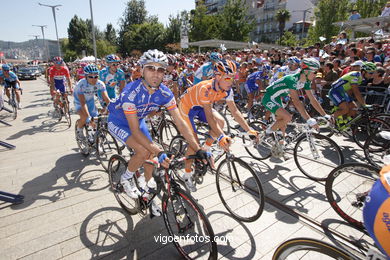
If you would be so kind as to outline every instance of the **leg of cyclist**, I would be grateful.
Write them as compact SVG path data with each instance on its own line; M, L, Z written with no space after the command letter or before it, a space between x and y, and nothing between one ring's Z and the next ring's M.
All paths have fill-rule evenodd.
M276 116L276 122L270 127L270 131L271 130L274 132L280 129L283 133L283 135L284 135L286 131L287 125L292 120L292 116L288 111L281 107L281 108L278 109L275 114ZM270 132L269 129L267 129L268 133Z

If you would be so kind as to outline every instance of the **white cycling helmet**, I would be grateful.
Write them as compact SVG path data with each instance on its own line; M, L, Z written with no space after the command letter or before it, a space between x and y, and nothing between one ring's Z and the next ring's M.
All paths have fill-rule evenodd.
M149 63L158 63L162 65L163 67L167 67L168 63L168 59L166 55L162 52L156 49L152 50L149 50L143 53L143 54L139 60L138 62L143 66Z

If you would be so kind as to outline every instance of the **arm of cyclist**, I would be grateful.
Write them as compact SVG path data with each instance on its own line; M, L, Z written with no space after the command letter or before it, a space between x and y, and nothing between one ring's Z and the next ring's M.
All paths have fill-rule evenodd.
M124 88L126 84L126 81L125 80L121 80L120 82L119 89L119 93L121 93Z
M355 84L353 85L352 86L352 92L355 97L360 105L365 106L366 104L362 96L358 87L359 86Z
M299 99L299 96L297 91L295 90L290 90L290 95L294 105L303 118L304 118L309 125L309 126L319 130L319 127L315 119L314 118L310 118L310 116L307 112L303 104Z
M54 77L50 77L50 92L52 97L54 97L55 93L54 82Z
M244 118L242 114L237 108L234 101L228 100L226 102L231 113L235 121L247 132L252 135L258 136L257 132L252 130L249 126L247 122Z
M208 104L204 104L203 107L206 118L211 130L216 134L217 138L218 145L226 151L228 151L231 144L231 138L229 137L224 135L224 133L222 129L217 122L217 119L213 114L212 104L210 103Z
M73 90L73 89L70 76L69 74L68 76L66 76L68 87L69 85L69 90L72 94Z

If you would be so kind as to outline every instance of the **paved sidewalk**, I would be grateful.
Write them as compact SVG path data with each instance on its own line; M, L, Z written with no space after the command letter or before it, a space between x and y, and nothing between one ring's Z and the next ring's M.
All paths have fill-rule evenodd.
M13 122L5 111L0 112L0 118L12 124L12 127L0 125L0 139L15 145L16 150L9 150L0 147L0 190L25 195L25 202L19 206L0 202L0 259L89 259L94 258L117 259L181 259L172 244L157 243L153 236L167 233L162 218L142 218L137 215L131 217L124 214L109 189L107 175L95 159L82 156L77 150L77 145L74 138L74 126L77 116L73 115L72 127L68 129L65 121L58 123L52 117L52 108L48 88L42 78L35 81L22 81L24 92L22 97L23 109L19 111L18 118ZM219 257L223 259L270 259L277 246L286 239L301 236L329 240L325 235L313 230L301 221L266 203L262 216L254 223L240 223L232 218L221 203L216 189L214 176L208 173L203 184L194 195L199 201L209 218L216 235L229 236L232 240L218 245ZM358 239L362 238L372 243L371 239L343 222L333 210L326 200L324 185L308 179L297 169L293 159L281 162L272 159L259 162L251 159L242 147L237 142L234 147L234 153L250 163L260 177L264 191L267 196L301 212L346 235ZM347 161L364 161L362 153L355 144L341 137L335 137L337 142L342 148Z

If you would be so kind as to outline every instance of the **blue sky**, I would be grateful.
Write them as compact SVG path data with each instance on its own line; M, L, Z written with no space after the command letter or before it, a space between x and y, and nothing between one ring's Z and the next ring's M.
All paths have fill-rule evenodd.
M69 22L74 15L77 15L83 19L90 18L89 0L1 0L0 29L0 40L19 42L34 39L31 35L38 35L42 37L41 29L31 25L45 25L49 26L45 30L45 38L56 40L54 21L51 8L38 5L38 1L43 4L53 5L62 4L56 12L56 14L59 38L67 37L67 30ZM107 23L112 23L117 30L119 27L118 22L123 14L127 0L92 0L94 19L94 23L98 26L100 30L104 30ZM195 0L146 0L146 9L150 15L158 15L159 21L166 25L170 14L175 14L183 10L190 10L195 8Z

